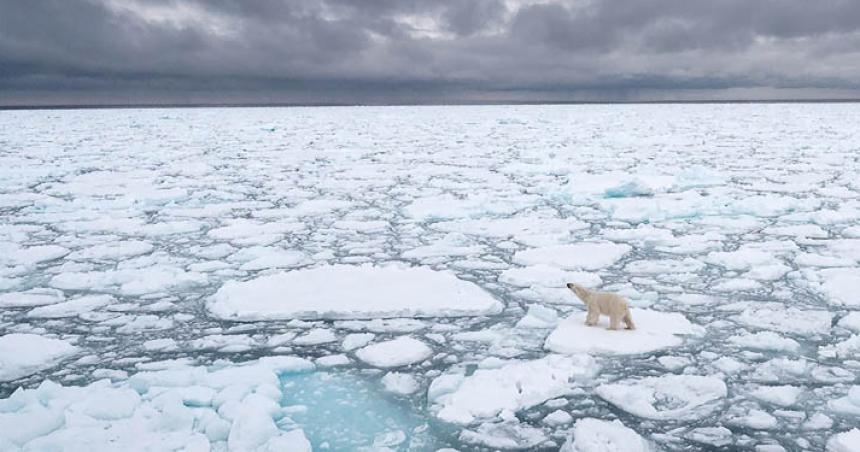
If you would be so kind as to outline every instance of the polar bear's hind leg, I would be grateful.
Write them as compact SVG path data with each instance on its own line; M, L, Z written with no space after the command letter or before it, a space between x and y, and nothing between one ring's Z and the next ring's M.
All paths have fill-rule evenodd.
M610 325L608 329L613 330L618 330L621 319L619 315L614 314L610 314Z
M624 315L623 320L626 326L626 329L630 330L634 330L637 328L636 327L633 321L632 316L629 309L626 309L626 311Z

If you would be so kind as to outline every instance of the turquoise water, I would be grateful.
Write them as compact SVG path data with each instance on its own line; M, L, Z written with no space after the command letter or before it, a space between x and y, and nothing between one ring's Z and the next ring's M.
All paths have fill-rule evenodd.
M366 447L389 447L396 450L422 450L437 443L431 436L427 420L406 401L384 392L376 378L370 378L348 372L316 372L284 375L281 379L284 389L283 406L288 407L298 407L288 416L301 426L315 450L359 450Z

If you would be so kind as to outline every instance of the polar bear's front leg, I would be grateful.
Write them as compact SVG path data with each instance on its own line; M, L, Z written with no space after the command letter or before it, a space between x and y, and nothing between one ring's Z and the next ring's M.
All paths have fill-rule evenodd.
M599 319L599 314L600 316L599 310L596 306L594 307L589 306L587 315L585 323L588 326L593 326L597 324Z

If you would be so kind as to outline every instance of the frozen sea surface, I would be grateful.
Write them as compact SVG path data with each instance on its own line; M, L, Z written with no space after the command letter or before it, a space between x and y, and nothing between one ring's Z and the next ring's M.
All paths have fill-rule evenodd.
M136 450L350 450L523 449L584 451L667 450L860 450L860 131L855 124L860 108L851 104L406 107L0 111L0 450ZM583 326L583 305L563 285L571 281L621 293L630 300L638 330L612 332Z

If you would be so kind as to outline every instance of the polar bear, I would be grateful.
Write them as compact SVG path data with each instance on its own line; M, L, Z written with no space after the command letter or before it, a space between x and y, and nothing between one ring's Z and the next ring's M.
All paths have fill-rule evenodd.
M610 324L608 329L613 330L619 329L620 322L623 321L627 329L634 330L635 326L626 300L617 294L605 292L594 291L574 283L568 283L567 286L574 294L586 304L588 311L585 324L589 326L593 326L597 324L601 314L610 316Z

